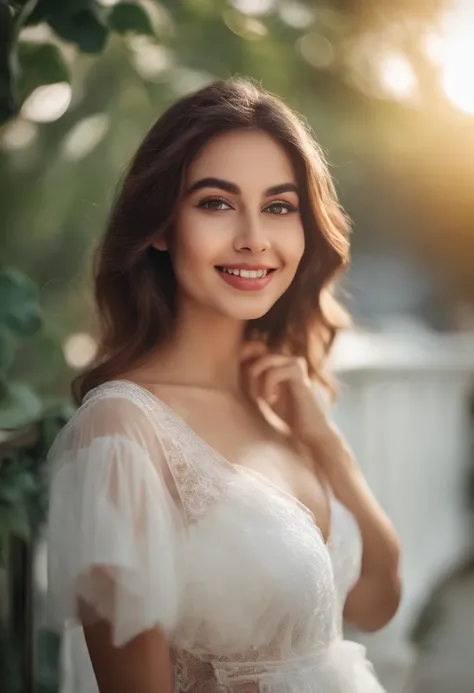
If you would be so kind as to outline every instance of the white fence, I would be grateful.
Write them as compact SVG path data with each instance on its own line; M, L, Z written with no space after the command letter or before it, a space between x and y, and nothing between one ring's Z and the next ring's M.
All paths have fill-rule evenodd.
M402 573L404 593L400 610L391 624L379 633L370 636L356 635L367 647L383 682L391 693L405 690L405 680L416 653L408 644L408 635L422 607L428 599L435 584L455 567L474 544L465 499L465 492L469 463L470 422L469 405L474 389L474 336L438 336L408 337L347 335L340 343L333 362L341 384L341 395L335 410L336 421L352 446L364 473L377 498L396 526L402 541Z

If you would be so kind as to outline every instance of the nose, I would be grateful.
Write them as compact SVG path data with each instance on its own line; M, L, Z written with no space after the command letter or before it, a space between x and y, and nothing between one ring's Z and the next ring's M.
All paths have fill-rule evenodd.
M262 252L270 248L270 244L268 235L259 216L250 213L243 216L234 239L234 250L239 251Z

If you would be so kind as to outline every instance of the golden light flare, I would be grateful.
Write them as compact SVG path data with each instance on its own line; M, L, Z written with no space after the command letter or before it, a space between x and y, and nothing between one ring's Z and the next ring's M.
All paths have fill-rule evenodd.
M468 114L474 114L474 80L472 76L472 66L474 62L474 5L471 0L458 0L457 4L443 16L439 32L428 39L426 48L429 55L440 66L440 79L445 93L454 106Z
M401 100L410 99L416 95L417 89L417 80L410 63L402 54L392 53L388 53L381 58L379 65L379 79L384 88L397 98Z

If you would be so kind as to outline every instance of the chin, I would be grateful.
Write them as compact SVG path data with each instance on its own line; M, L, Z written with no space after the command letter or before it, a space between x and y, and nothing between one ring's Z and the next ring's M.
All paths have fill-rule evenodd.
M245 322L250 320L254 320L263 317L271 309L274 304L273 302L264 302L255 300L254 306L251 302L247 302L247 305L236 306L226 305L219 305L217 309L219 313L233 319Z

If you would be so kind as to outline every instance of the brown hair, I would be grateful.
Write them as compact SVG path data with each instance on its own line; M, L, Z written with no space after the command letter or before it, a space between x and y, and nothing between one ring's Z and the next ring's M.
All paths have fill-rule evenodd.
M246 79L229 79L215 82L175 103L153 125L133 158L111 212L107 228L96 253L94 267L95 300L99 319L99 346L94 365L73 380L72 391L76 404L92 388L125 372L144 359L158 344L170 337L176 313L176 281L169 254L156 251L150 244L161 233L172 233L173 221L180 199L183 179L188 165L207 142L218 133L236 129L261 129L274 137L287 152L294 166L300 197L300 207L305 236L305 251L292 284L265 316L247 323L247 337L265 340L270 347L306 358L312 375L327 384L323 371L324 362L338 328L347 322L345 313L331 296L331 287L336 276L349 260L348 221L339 204L324 157L307 126L278 98Z

